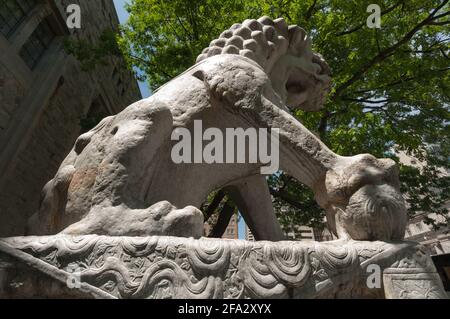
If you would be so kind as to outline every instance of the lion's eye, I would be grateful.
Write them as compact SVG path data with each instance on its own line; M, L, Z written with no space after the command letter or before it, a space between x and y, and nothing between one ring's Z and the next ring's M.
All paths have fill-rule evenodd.
M305 88L302 83L298 82L287 82L286 87L287 92L293 94L297 93L301 93L301 92L305 91Z

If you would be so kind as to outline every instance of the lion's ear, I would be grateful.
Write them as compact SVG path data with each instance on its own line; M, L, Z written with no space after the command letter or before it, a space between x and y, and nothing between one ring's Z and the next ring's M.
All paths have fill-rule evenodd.
M203 71L201 70L197 70L194 74L193 72L193 76L202 81L204 81L205 77L205 75Z
M197 70L191 75L194 77L203 82L206 87L209 94L213 97L215 96L215 88L211 88L210 84L207 78L207 76L203 70ZM220 95L219 100L221 97Z
M209 78L205 72L206 71L201 70L197 70L191 75L194 77L203 82L206 87L208 92L211 96L220 99L224 98L223 97L221 93L216 92L216 86L211 86L211 82L214 77ZM216 83L220 83L222 81L216 81Z

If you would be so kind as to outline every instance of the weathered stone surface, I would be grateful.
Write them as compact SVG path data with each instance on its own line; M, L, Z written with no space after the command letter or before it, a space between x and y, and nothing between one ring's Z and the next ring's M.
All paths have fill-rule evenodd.
M332 152L290 113L290 109L319 110L330 87L330 71L325 61L311 50L311 42L305 31L297 26L287 26L283 19L272 20L267 17L256 20L247 20L242 24L236 24L211 43L198 58L197 64L159 89L152 97L135 103L117 115L106 118L94 129L80 137L53 180L45 186L42 205L30 224L30 234L45 235L60 233L80 234L136 235L135 215L154 214L152 207L165 200L176 210L191 211L191 217L182 233L176 231L169 234L189 237L200 233L196 210L212 191L225 187L239 209L257 240L283 240L283 234L274 213L265 177L259 169L266 164L260 161L253 164L176 164L171 158L171 151L175 142L171 140L171 133L177 128L186 128L194 135L194 120L202 120L205 129L216 128L223 132L228 128L279 128L280 169L313 189L319 204L327 210L330 227L339 237L360 240L397 240L403 237L406 221L406 212L399 188L398 173L393 161L386 159L380 160L368 154L349 157L342 157ZM154 226L144 222L138 233L145 235L162 235L162 229L155 220ZM167 217L170 211L165 210L163 215ZM126 225L133 225L128 233Z
M431 260L415 242L399 242L395 243L379 242L337 241L324 243L310 242L249 242L236 240L194 239L167 237L113 237L89 235L76 237L64 235L46 237L19 237L0 240L0 297L7 298L30 296L41 297L129 298L353 298L447 298ZM373 264L380 268L380 287L371 288L367 285L368 277L374 273L368 268ZM74 280L79 280L78 289Z

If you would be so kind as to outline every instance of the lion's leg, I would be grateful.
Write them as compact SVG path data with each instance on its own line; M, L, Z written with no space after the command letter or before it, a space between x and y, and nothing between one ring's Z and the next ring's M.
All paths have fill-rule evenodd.
M378 159L368 154L346 157L340 156L334 153L295 118L267 99L263 97L260 109L253 113L255 124L261 127L279 128L280 169L313 189L316 200L320 206L327 210L328 219L331 224L331 228L336 231L341 238L349 237L347 228L351 228L353 224L360 228L370 221L358 222L347 220L347 227L344 227L343 214L337 215L337 211L348 211L348 219L354 215L354 209L346 207L353 194L366 185L376 185L385 184L391 186L384 189L377 187L378 191L371 190L356 197L379 204L381 191L385 193L383 196L390 205L399 208L393 209L392 217L394 221L389 226L392 231L386 235L377 234L376 238L401 238L404 231L406 217L404 204L401 197L399 180L395 162L388 159ZM358 229L351 237L355 239L367 239L371 232L375 233L379 231L379 226L371 224L369 231ZM379 207L372 214L380 216Z
M244 218L248 226L257 240L262 240L279 241L284 239L284 235L282 231L279 223L275 215L266 179L263 175L255 175L243 179L236 183L225 188L227 192L235 202Z
M84 235L91 234L115 236L147 236L160 235L201 238L203 231L203 213L198 209L192 206L188 206L182 209L178 209L167 201L160 201L145 209L131 209L124 205L114 207L110 206L105 207L99 206L94 206L87 216L63 230L61 233L71 235Z
M105 119L95 128L89 132L79 137L70 155L64 162L53 181L44 190L44 198L38 215L42 230L38 233L54 234L69 226L82 220L86 215L91 213L91 207L100 206L108 210L109 207L123 207L127 212L129 207L135 209L147 209L152 203L147 203L141 193L141 189L151 174L148 168L159 148L170 136L172 128L172 116L169 108L162 104L157 104L144 100L134 104L116 116ZM66 174L67 168L71 168L70 174ZM38 232L34 229L29 231Z
M67 228L62 232L66 234L100 234L114 236L138 236L167 235L199 238L203 233L203 213L193 206L177 207L166 201L154 203L147 201L145 197L146 186L154 175L158 173L155 169L155 157L162 146L169 140L172 130L173 119L169 108L164 104L150 103L144 100L129 107L117 116L111 127L105 133L109 137L90 142L97 143L97 148L104 149L96 162L100 162L96 171L95 181L89 190L92 198L92 204L87 213L74 223L66 223ZM86 205L83 200L79 205Z

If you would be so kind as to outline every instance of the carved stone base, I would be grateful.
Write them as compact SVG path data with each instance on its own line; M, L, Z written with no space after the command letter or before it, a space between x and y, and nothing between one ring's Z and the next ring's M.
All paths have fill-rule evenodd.
M23 237L0 239L0 298L233 298L443 298L447 297L431 259L418 244L411 242L386 243L381 242L338 241L321 243L315 242L251 242L236 240L202 239L198 240L172 237L111 237L90 235L77 237L59 235L47 237Z

